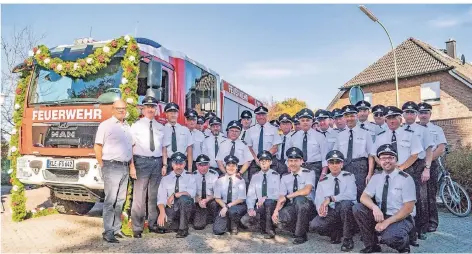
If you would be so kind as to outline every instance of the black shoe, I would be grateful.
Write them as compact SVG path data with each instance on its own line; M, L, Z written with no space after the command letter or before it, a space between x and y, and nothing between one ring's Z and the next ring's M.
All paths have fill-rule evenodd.
M417 240L415 239L410 239L409 244L410 245L415 247L419 247L419 244Z
M123 238L128 237L121 231L119 232L114 234L115 237L118 238Z
M354 243L352 238L345 238L343 241L343 243L341 247L341 251L346 252L352 250L354 247Z
M149 228L149 232L154 233L158 233L159 229L157 228Z
M430 226L429 228L428 226L427 232L435 232L437 229L438 228L434 226Z
M156 232L158 234L164 234L167 232L165 231L167 230L158 228Z
M133 238L142 238L142 233L140 232L133 232Z
M401 250L398 250L399 253L410 253L410 247L409 246Z
M380 252L382 251L380 246L378 245L372 245L374 246L370 246L360 250L360 253L373 253Z
M188 230L179 230L177 234L176 233L176 238L184 238L188 236L189 235Z
M418 235L418 239L422 240L426 240L427 238L426 234L424 233L419 233Z
M342 238L341 234L340 234L337 232L336 232L331 236L330 243L333 244L340 244L341 242L341 236Z
M307 236L303 236L301 237L296 237L293 242L293 244L301 244L307 241Z
M237 235L238 233L238 229L232 229L230 233L230 235Z
M115 236L111 237L103 236L103 240L104 240L109 243L119 243L119 240L114 237Z
M266 234L264 234L264 239L271 239L275 238L275 233L274 231L270 231Z

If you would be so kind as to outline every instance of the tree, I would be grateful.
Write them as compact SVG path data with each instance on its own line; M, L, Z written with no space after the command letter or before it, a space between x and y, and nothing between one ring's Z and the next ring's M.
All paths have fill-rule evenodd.
M5 96L4 101L1 106L1 134L9 137L11 129L14 124L12 120L13 114L13 103L17 84L19 79L19 75L12 72L14 68L28 58L28 52L34 47L40 44L40 43L46 36L45 34L39 35L35 34L34 30L29 25L19 30L14 28L12 33L4 37L2 35L0 44L2 51L2 61L1 84L2 82L1 90L2 96Z
M294 115L302 109L307 107L306 102L299 100L295 98L289 98L282 101L281 102L271 101L272 102L265 104L268 105L269 113L268 118L272 120L273 119L278 119L278 118L282 113L286 113L292 116Z

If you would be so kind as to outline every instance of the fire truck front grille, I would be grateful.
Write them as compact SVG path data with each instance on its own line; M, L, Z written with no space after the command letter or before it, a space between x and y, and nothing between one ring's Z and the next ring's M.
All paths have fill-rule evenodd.
M75 170L71 170L51 169L46 169L43 175L46 180L64 182L77 182L79 178L79 172Z

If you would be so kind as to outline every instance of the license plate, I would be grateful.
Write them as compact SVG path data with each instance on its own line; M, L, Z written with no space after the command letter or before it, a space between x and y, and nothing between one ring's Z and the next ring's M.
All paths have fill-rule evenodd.
M48 160L47 167L50 168L55 168L70 169L74 169L74 161L72 160Z

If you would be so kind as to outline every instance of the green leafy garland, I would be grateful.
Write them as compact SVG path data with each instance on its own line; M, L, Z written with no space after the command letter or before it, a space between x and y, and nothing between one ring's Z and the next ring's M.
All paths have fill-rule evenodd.
M126 50L124 58L121 62L121 66L123 70L123 75L120 86L122 98L127 102L127 123L132 124L140 117L137 108L134 104L138 99L137 91L140 55L138 45L133 37L126 35L111 41L101 48L96 49L93 54L91 54L84 59L79 59L76 61L65 61L59 58L51 58L50 51L46 46L42 45L35 47L32 51L33 56L25 60L25 64L29 67L22 70L20 79L16 91L13 120L15 125L11 135L10 148L11 171L10 173L12 186L11 197L12 217L13 221L21 221L27 218L28 214L26 210L26 199L24 185L17 179L17 159L21 156L18 150L20 129L24 112L26 90L32 78L32 73L34 61L43 68L52 70L62 76L68 76L76 78L83 78L87 76L95 74L106 67L114 55L122 49ZM131 196L131 185L129 184L128 189L128 193L125 204L125 209L129 209ZM123 227L129 227L129 223L123 223Z

